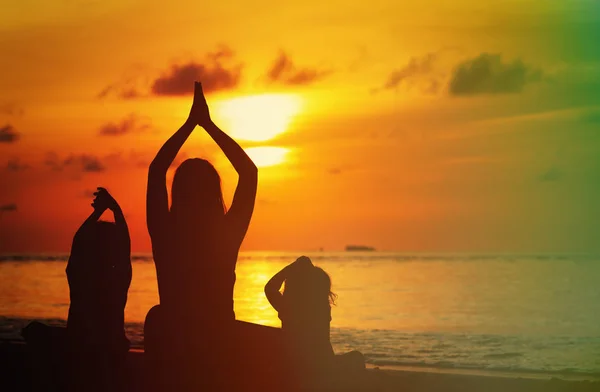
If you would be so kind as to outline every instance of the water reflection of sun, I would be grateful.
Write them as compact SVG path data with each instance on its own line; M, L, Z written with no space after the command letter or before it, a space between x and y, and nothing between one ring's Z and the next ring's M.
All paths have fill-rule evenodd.
M236 140L259 141L267 141L287 131L291 121L301 110L302 102L299 96L290 94L263 94L229 99L215 104L212 114L222 125L222 129Z
M277 313L269 303L264 293L264 286L275 273L285 266L285 262L281 261L268 261L259 259L247 262L243 261L237 263L236 270L237 277L234 292L235 315L237 319L265 325L279 327L281 324L277 316Z

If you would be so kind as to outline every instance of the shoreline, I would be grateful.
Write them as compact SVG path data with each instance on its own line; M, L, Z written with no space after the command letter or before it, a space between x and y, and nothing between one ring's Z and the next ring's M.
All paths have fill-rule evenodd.
M380 365L367 363L366 368L371 372L379 372L391 375L424 374L429 374L455 376L496 378L533 380L544 381L557 380L569 382L594 382L599 384L598 390L600 391L600 374L580 374L574 373L518 371L468 368L450 368L436 367L424 365ZM0 355L4 355L4 348L10 346L19 351L25 351L26 345L25 340L18 340L0 339ZM143 357L144 353L144 349L139 347L132 347L129 351L129 357Z
M428 366L400 365L379 365L367 364L367 369L372 370L377 370L386 372L409 373L425 373L482 377L520 379L540 380L545 381L554 379L568 381L579 382L583 381L596 382L600 382L600 375L588 374L543 373L539 372L513 371L482 369L441 368Z
M535 392L539 391L560 392L585 392L600 391L600 380L580 379L575 380L551 375L523 374L489 371L484 372L455 369L443 369L395 366L382 366L368 365L367 375L369 380L369 387L360 391L386 392L402 391L440 392L445 391L478 392L482 391L491 392L509 391L516 392ZM31 365L25 342L11 341L0 341L0 372L3 386L13 387L6 390L32 391L31 385ZM144 391L143 381L145 378L144 351L138 348L130 349L127 361L129 370L127 391Z

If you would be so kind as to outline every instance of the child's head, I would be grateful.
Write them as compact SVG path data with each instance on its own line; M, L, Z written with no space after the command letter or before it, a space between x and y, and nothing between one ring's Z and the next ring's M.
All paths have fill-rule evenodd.
M294 270L286 280L283 294L284 298L297 303L301 303L309 305L318 305L322 304L335 305L336 294L331 291L331 280L329 275L321 268L310 264L300 266Z

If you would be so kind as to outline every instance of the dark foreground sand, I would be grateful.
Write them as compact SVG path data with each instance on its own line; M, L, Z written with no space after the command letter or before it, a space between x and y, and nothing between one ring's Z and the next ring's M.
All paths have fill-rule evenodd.
M600 392L600 381L569 381L558 379L539 379L468 375L464 374L448 374L417 371L405 371L368 369L368 391L399 391L408 392L412 391L431 392L443 391L472 392L577 392ZM0 342L0 391L33 391L31 364L28 353L24 344L17 342ZM128 364L130 376L125 390L133 392L142 391L146 392L147 388L144 384L144 363L143 352L134 350L129 353ZM279 388L278 392L285 391L285 388Z

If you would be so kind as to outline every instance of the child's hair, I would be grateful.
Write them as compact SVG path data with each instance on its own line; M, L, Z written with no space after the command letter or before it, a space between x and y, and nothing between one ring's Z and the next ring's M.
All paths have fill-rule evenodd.
M293 275L286 279L283 296L292 300L302 302L306 304L323 304L326 298L328 305L334 305L338 295L331 291L331 278L322 268L314 266L295 271Z

